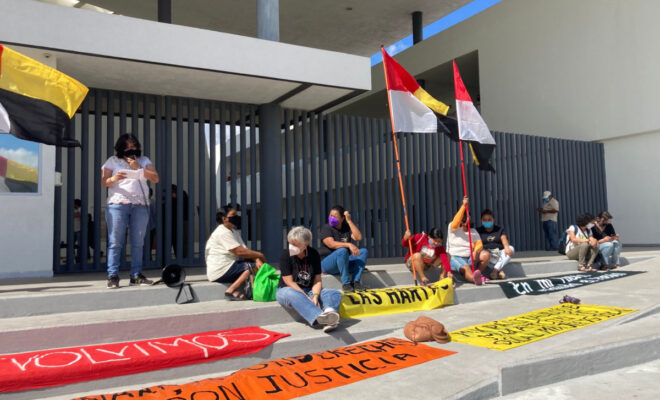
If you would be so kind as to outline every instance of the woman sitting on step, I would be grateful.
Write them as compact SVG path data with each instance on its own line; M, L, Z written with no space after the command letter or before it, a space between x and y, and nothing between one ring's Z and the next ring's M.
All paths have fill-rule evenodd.
M296 311L312 326L323 325L323 332L329 332L337 327L340 317L337 310L339 309L342 295L340 291L322 288L322 278L321 262L319 254L315 249L309 246L312 239L312 234L310 230L301 226L296 226L287 235L289 248L283 251L280 258L280 266L281 276L276 296L277 301L286 308L292 308Z
M599 251L598 242L593 236L591 230L595 223L595 217L591 214L585 213L577 216L575 225L570 226L567 230L566 255L569 260L578 260L578 271L586 271L584 272L596 271L591 267Z

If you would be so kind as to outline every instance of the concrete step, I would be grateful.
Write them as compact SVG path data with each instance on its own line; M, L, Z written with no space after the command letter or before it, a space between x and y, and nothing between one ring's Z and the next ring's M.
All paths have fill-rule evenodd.
M39 315L56 314L85 311L114 310L133 308L137 306L143 307L169 305L174 303L178 290L161 285L146 287L123 287L113 290L106 289L104 275L94 273L94 279L88 276L76 277L76 281L62 279L45 283L14 285L0 285L0 319ZM518 278L534 275L575 271L576 262L555 257L545 258L511 262L505 269L509 278ZM363 283L369 288L379 288L412 284L412 275L403 264L368 265L368 271L363 274ZM200 268L191 268L188 272L187 282L191 283L199 302L224 301L225 285L209 282L205 279L204 270ZM341 284L337 276L323 275L323 287L341 289ZM437 279L440 271L436 270L428 275L431 280ZM635 256L626 261L629 263L643 259L645 256ZM121 283L128 284L125 279Z

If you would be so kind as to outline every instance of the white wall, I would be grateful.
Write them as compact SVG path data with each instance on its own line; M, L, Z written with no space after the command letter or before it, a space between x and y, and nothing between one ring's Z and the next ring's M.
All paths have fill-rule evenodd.
M629 136L604 141L607 179L608 185L607 190L608 194L609 210L614 216L614 226L618 233L622 234L622 243L649 244L660 245L660 226L657 222L658 208L657 204L660 197L660 180L658 176L658 152L660 148L660 130L651 133Z
M38 194L0 194L0 279L19 277L48 277L53 275L53 247L54 219L55 147L46 145L40 144L41 159L40 164L40 185ZM54 58L45 59L36 52L28 55L52 67L56 67L56 62Z

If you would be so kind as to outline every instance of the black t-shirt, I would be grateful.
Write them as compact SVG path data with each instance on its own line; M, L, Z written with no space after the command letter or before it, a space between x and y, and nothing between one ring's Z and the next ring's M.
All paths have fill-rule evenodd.
M593 237L598 240L600 240L608 236L615 236L616 234L612 225L613 224L607 224L602 231L597 223L595 226L591 229Z
M478 227L477 231L480 235L484 250L503 249L504 247L501 237L505 233L503 228L499 226L494 225L491 232L487 232L483 226Z
M301 288L311 289L314 283L314 277L322 272L320 258L318 251L308 246L306 256L302 259L297 256L290 256L288 249L283 251L280 258L280 268L281 276L278 287L287 287L282 278L284 276L292 276L293 281L298 284Z
M343 242L347 243L352 242L351 231L348 223L344 222L338 227L333 227L328 224L325 225L321 228L320 233L321 245L319 250L319 254L323 257L325 257L332 253L334 250L326 246L323 242L324 239L330 237L339 242Z

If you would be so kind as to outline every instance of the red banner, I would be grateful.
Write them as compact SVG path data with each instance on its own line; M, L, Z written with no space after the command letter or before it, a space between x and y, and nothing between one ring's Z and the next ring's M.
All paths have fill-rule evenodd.
M326 351L269 361L243 369L225 377L215 378L179 385L164 385L113 394L86 396L79 400L103 400L124 398L193 400L206 399L224 400L239 399L279 400L295 398L351 383L454 354L455 352L440 349L395 338L372 341Z
M39 388L69 384L78 382L188 365L244 355L256 352L280 339L290 335L265 330L258 327L246 327L237 329L137 341L48 350L27 353L0 355L0 392L6 392Z

